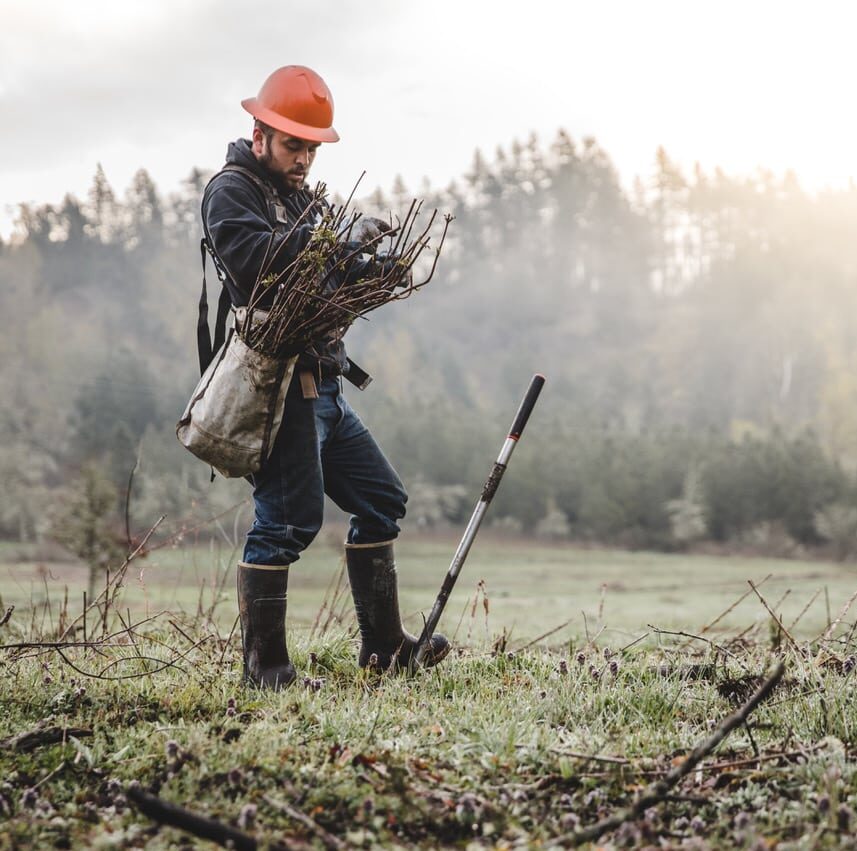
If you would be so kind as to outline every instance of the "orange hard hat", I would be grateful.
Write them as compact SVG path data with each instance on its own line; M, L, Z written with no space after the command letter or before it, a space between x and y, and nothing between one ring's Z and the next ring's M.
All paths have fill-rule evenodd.
M272 73L263 84L257 97L243 100L241 104L244 109L256 118L273 128L302 139L319 142L335 142L339 140L339 136L332 126L333 116L333 99L329 89L321 77L307 66L291 65L280 68Z

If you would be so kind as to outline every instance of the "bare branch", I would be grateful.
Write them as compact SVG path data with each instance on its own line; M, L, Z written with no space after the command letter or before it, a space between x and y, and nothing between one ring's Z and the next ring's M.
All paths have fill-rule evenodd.
M284 813L307 828L331 851L344 851L348 848L347 844L323 828L313 819L292 805L278 801L266 795L264 799L269 806Z
M605 834L616 829L626 822L639 818L649 808L665 800L673 788L685 777L692 772L701 761L715 750L734 729L745 724L749 716L774 690L780 681L785 670L785 663L781 660L771 674L740 709L722 721L710 736L695 746L686 759L667 773L664 777L647 787L631 806L586 828L561 838L574 847L596 840Z
M41 746L67 742L69 736L80 738L94 735L92 730L83 728L53 726L51 727L41 727L28 731L22 732L0 741L0 748L20 752L28 752Z
M222 847L237 849L237 851L255 851L260 845L253 836L216 820L202 816L180 806L162 800L157 796L144 792L139 784L133 783L126 788L127 798L147 817L161 824L165 824L185 831L193 835L213 842ZM265 846L273 851L285 851L297 847L293 844L273 843Z

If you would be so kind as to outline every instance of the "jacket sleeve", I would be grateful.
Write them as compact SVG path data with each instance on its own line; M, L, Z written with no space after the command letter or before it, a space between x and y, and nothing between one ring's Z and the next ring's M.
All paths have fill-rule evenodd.
M257 281L267 252L269 259L276 254L276 260L268 266L267 273L280 273L293 261L309 240L312 230L312 224L302 224L292 230L290 226L278 224L273 228L269 221L267 208L257 191L244 180L231 176L216 182L204 198L202 212L206 231L214 251L246 304ZM268 251L273 232L273 244Z

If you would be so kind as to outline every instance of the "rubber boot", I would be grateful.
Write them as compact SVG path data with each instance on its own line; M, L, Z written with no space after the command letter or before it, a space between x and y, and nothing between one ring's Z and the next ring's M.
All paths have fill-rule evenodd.
M237 585L242 637L245 682L262 688L281 689L292 683L296 677L296 671L289 658L286 645L285 624L287 593L288 566L253 565L242 562L238 566Z
M406 668L410 664L418 639L404 630L400 617L397 588L397 574L392 541L375 544L346 544L346 562L362 643L358 660L360 667L371 667L383 670ZM429 647L421 662L426 667L431 667L443 659L451 649L448 640L439 633L431 637Z

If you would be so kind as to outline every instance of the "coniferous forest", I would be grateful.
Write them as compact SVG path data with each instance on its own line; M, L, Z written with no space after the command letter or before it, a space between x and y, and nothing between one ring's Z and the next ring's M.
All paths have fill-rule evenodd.
M549 145L534 138L488 156L478 151L468 172L443 189L405 186L401 180L362 199L360 208L375 215L405 210L413 197L455 217L435 278L421 293L355 324L347 338L350 355L375 377L368 390L348 394L409 486L409 528L433 529L465 521L532 372L544 372L549 382L488 520L507 534L663 549L720 546L780 554L817 552L845 559L857 553L857 187L808 193L793 175L680 172L662 149L631 189L621 184L609 156L594 140L574 141L561 131ZM124 541L126 492L131 481L130 526L135 535L166 513L165 533L188 529L248 496L247 483L210 479L209 470L178 446L173 427L197 378L195 326L200 281L198 209L208 175L194 169L178 192L164 196L143 169L120 196L98 168L86 198L67 196L60 205L21 206L16 235L0 245L0 297L5 332L0 337L0 473L0 538L26 543L58 541L91 562L112 556L86 550ZM210 301L216 299L217 279L209 268ZM313 177L324 178L323 155Z

